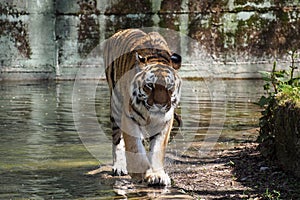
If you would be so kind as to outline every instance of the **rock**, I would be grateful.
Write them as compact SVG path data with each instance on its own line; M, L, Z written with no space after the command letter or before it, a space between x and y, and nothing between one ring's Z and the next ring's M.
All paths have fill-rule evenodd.
M298 177L300 177L300 108L296 107L291 103L286 103L286 105L278 106L274 113L275 123L274 121L275 127L274 133L275 137L275 152L280 164L284 170L288 171L292 173Z

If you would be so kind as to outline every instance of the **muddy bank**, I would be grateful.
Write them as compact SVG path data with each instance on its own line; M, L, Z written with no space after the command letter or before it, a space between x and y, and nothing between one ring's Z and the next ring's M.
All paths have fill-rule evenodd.
M249 141L228 149L221 149L213 151L206 157L201 159L197 159L192 154L190 158L194 161L185 163L178 162L175 167L170 170L176 187L197 199L247 199L251 198L256 199L270 199L274 198L285 199L296 199L300 198L300 180L289 174L283 172L281 168L273 162L267 160L262 157L258 150L258 143L252 142Z

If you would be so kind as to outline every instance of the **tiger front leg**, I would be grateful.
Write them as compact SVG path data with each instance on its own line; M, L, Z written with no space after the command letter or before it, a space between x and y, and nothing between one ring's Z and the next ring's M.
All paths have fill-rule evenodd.
M168 175L164 170L164 166L165 152L167 144L169 139L169 135L171 130L172 125L172 121L167 124L167 125L166 129L160 133L150 138L150 151L148 155L151 166L151 168L146 172L145 177L146 180L149 185L158 185L167 186L171 184L171 181Z
M127 170L131 177L139 181L143 180L146 171L150 169L150 164L147 156L146 151L143 145L142 140L140 137L133 136L125 133L123 133L125 143L126 155L127 166Z
M114 144L113 142L113 174L117 176L122 176L127 174L126 160L125 151L125 146L124 141L122 136L118 144Z
M126 157L127 171L132 178L134 179L143 180L146 171L150 168L150 164L148 158L147 159L147 154L142 142L142 136L140 127L135 123L125 114L123 114L122 117L122 127L121 125L122 134L125 144L125 153Z
M113 129L112 136L112 143L113 167L112 165L113 174L116 176L122 176L127 174L126 162L125 149L124 138L123 140L122 132L119 127L115 120L115 119L111 114L112 131Z

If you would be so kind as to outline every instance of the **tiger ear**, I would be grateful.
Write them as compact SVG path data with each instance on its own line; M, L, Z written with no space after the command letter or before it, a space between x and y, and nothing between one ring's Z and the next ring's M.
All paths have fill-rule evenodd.
M181 67L181 63L182 59L180 55L175 53L174 52L171 56L172 65L175 70L177 70Z

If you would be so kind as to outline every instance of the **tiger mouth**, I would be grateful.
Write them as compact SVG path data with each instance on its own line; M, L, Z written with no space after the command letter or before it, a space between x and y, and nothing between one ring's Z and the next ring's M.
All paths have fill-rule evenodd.
M164 105L158 104L149 105L146 100L144 103L144 104L147 110L152 113L159 113L163 114L167 113L170 109L170 106L166 105L168 104Z

